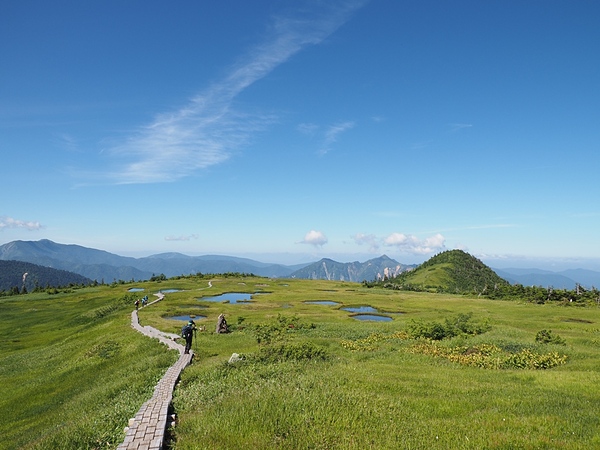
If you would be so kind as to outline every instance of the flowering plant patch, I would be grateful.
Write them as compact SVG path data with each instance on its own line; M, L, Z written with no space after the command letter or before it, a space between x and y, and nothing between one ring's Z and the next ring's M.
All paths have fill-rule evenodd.
M493 344L482 344L474 346L464 346L448 347L440 345L435 342L419 342L410 348L408 351L414 354L424 354L436 357L440 357L460 364L479 367L489 369L547 369L561 365L566 363L567 357L556 352L552 352L544 354L536 353L531 350L526 348L514 353L508 352Z
M395 339L405 340L409 339L409 335L403 331L399 331L389 335L385 335L381 333L374 333L365 338L352 341L353 340L342 340L341 345L346 349L353 351L373 351L379 348L379 343Z

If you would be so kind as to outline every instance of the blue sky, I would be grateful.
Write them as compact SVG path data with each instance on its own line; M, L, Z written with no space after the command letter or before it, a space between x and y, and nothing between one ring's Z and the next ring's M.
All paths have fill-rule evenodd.
M397 0L164 2L160 1L23 1L0 4L0 151L1 157L0 245L15 240L49 239L135 256L171 251L189 254L227 254L289 264L328 257L341 261L362 261L384 254L404 263L418 263L445 249L462 248L494 267L531 266L562 269L568 265L600 270L600 184L598 170L600 166L600 3L593 1L401 1Z

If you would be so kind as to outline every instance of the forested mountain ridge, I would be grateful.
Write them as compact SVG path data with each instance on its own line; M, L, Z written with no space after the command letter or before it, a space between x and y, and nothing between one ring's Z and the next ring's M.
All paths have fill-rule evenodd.
M135 267L136 258L119 256L102 250L94 249L72 244L61 244L45 239L37 241L14 241L0 246L0 260L11 260L27 262L51 268L72 272L102 283L109 283L116 280L149 279L153 272L146 272Z
M8 261L0 260L0 292L5 291L12 291L13 293L22 292L24 287L26 292L31 292L39 288L44 289L48 287L63 287L73 285L88 285L93 283L93 281L81 275L63 270L46 267L27 262L19 261Z
M494 271L478 259L462 250L450 250L438 254L429 259L412 271L402 273L386 282L387 287L411 290L424 290L437 292L460 293L475 292L482 293L509 284L506 280L497 275Z

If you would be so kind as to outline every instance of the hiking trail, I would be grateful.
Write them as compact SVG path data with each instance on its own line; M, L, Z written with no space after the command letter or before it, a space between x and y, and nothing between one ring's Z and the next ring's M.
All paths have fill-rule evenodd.
M183 369L191 363L194 353L192 349L188 355L184 353L185 347L174 340L181 337L172 333L166 333L149 326L140 326L138 316L138 310L134 310L131 315L131 326L136 330L151 338L155 338L166 345L171 349L178 350L180 354L178 361L170 367L156 386L152 398L142 405L134 418L129 420L129 425L126 429L125 439L117 448L117 450L162 450L167 427L173 423L175 419L174 415L169 416L169 408L175 386ZM153 294L159 298L143 307L147 307L164 299L164 293Z

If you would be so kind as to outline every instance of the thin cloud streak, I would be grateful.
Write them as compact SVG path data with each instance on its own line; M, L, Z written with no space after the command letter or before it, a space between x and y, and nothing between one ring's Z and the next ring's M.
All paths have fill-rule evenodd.
M270 32L270 37L251 51L231 70L230 74L190 101L188 105L177 111L158 115L152 124L139 129L129 140L109 150L108 154L120 161L119 169L107 175L108 179L117 184L131 184L174 181L191 175L195 172L226 161L234 150L248 143L254 134L264 129L276 120L274 116L244 114L233 109L233 101L243 90L264 77L306 46L319 44L349 19L351 15L364 4L365 0L355 1L345 1L319 6L318 10L304 11L295 11L294 15L275 17ZM328 140L334 142L339 131L330 130Z
M193 239L195 239L194 240L199 238L199 235L195 234L191 234L193 235L185 235L175 236L173 235L164 237L165 241L189 241Z
M355 123L350 121L336 124L332 126L326 131L323 146L320 151L320 155L323 155L327 153L331 150L331 146L338 140L338 136L348 130L353 128L355 125Z
M458 123L451 123L453 124L449 124L451 131L452 132L456 132L464 129L473 127L473 125L472 124Z

